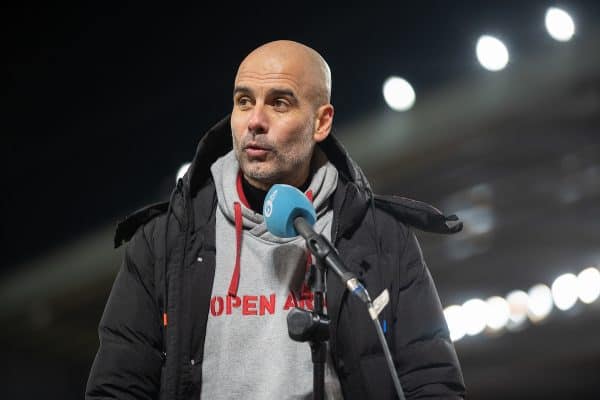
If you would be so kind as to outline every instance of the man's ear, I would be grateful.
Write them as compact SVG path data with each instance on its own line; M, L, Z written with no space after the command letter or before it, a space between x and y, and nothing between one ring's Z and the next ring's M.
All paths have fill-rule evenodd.
M314 141L318 143L326 139L330 132L331 131L334 113L334 107L330 104L320 106L317 110L315 129L313 136Z

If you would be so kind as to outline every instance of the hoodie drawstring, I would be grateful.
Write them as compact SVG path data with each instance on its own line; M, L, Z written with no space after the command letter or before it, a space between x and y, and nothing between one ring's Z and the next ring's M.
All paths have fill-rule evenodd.
M240 266L241 262L240 258L241 254L242 228L242 214L241 205L239 202L235 202L234 205L235 220L236 238L236 256L234 269L232 277L230 283L228 291L228 295L232 297L236 297L238 289L240 276Z
M239 285L240 274L242 235L243 222L241 204L238 202L234 202L234 217L236 233L236 256L234 269L227 294L232 297L236 297ZM250 207L243 190L241 169L238 173L236 181L236 187L238 195L243 204L248 208Z
M241 263L241 252L243 228L242 210L240 202L234 202L234 214L236 241L235 263L233 273L230 282L228 292L228 296L233 297L237 297L238 288L239 286ZM237 190L241 200L246 204L247 203L241 183L241 174L238 174L237 183ZM301 298L304 299L309 298L312 293L305 280L304 279L301 291ZM308 272L312 263L312 257L309 250L307 248L306 253L307 262L306 260L305 272ZM313 192L309 189L306 193L307 198L313 203Z
M304 279L300 293L300 299L304 300L312 298L312 292L309 286L308 287L307 279ZM306 278L312 264L312 256L310 250L306 247L306 257L305 274ZM313 201L313 193L311 189L306 192L306 196L312 204Z

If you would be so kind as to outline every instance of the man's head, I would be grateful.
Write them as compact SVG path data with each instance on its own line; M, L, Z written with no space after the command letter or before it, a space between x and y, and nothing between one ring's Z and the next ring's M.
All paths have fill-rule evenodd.
M309 176L310 164L315 144L322 141L330 134L334 111L330 103L331 77L327 63L315 50L296 42L283 40L268 43L252 51L241 63L235 79L231 123L234 149L245 179L255 187L266 190L276 183L285 183L296 186L302 185Z

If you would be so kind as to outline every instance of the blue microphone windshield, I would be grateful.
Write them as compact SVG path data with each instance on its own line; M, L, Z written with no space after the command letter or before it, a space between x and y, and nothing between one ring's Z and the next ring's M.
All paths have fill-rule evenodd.
M298 234L294 226L294 219L298 217L302 217L313 226L316 220L316 215L314 207L305 194L295 187L284 184L277 184L272 186L266 196L263 208L263 213L268 231L277 237L286 238L297 236Z

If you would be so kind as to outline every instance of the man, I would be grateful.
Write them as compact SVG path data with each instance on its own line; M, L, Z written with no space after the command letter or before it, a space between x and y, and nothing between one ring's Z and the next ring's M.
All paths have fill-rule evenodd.
M446 234L460 230L460 225L448 226L449 219L429 205L406 199L374 196L364 175L330 133L335 109L330 103L331 81L329 67L317 52L297 42L277 41L263 45L249 54L239 67L234 86L232 114L210 130L200 142L193 163L172 194L170 202L150 206L128 217L116 230L116 245L130 239L122 268L117 276L99 327L100 346L89 377L85 398L151 399L234 398L263 399L310 398L312 391L312 368L309 345L288 339L285 317L292 306L311 307L311 295L303 279L309 259L302 238L280 239L267 232L261 211L265 193L274 183L287 183L303 190L318 211L315 229L332 241L347 265L374 295L387 288L392 298L380 317L407 398L463 398L464 384L455 352L449 337L437 293L416 240L407 225ZM327 274L327 311L331 320L325 382L327 398L364 399L390 399L396 396L382 350L363 304L351 297L333 274Z

